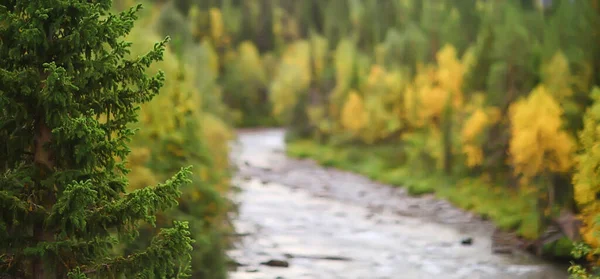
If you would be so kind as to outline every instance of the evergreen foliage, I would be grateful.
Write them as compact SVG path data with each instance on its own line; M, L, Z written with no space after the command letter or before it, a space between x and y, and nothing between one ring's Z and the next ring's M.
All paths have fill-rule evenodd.
M114 251L117 244L130 242L138 236L138 227L142 222L155 223L157 214L177 205L181 186L189 183L190 167L183 168L164 183L129 192L125 160L130 151L128 144L135 131L128 126L137 121L139 105L152 101L165 81L162 72L150 77L144 71L153 63L161 60L167 39L157 43L147 54L130 59L126 58L131 44L121 40L132 28L141 5L117 14L109 13L111 1L42 0L22 1L7 0L0 3L0 127L0 141L7 144L0 150L0 211L3 215L0 219L0 275L18 278L132 278L180 278L188 274L192 240L187 222L174 222L172 228L161 229L146 248L124 256Z

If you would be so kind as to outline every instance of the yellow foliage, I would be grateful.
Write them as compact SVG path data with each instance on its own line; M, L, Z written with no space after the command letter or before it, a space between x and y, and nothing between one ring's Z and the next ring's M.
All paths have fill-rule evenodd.
M465 144L462 149L464 154L466 155L467 159L466 163L468 167L474 167L480 165L483 161L484 158L482 149L478 146L473 144Z
M278 57L271 53L265 53L261 58L261 63L263 66L264 71L266 76L269 81L276 75L277 71L278 62Z
M284 17L285 13L285 12L281 7L277 6L273 9L273 20L272 31L275 37L280 37L283 33L283 26L282 21Z
M210 20L211 32L212 37L215 42L220 42L225 33L224 30L224 25L221 12L220 9L216 8L211 8L209 11Z
M296 40L300 38L300 29L298 23L296 19L292 17L288 17L286 20L285 24L284 35L285 36L292 40Z
M134 190L139 189L150 186L156 186L159 181L153 171L146 167L142 166L132 166L128 175L129 180L130 184L127 190Z
M580 230L581 235L584 242L595 248L600 248L600 241L598 237L598 233L600 230L600 224L595 220L598 218L600 211L600 205L597 201L589 204L582 208L581 212L579 215L583 222L583 226Z
M338 44L334 53L335 82L335 86L329 95L330 100L328 109L330 114L334 119L337 128L341 122L340 115L342 106L346 100L347 94L350 88L351 82L355 72L355 65L358 64L357 50L353 42L349 39L342 39Z
M595 248L600 247L600 242L597 234L600 229L597 219L600 214L600 200L596 199L600 191L600 111L599 102L600 92L597 88L591 94L595 100L594 104L587 110L584 116L584 127L579 136L581 152L577 155L575 173L573 177L574 191L574 197L581 211L580 216L585 225L581 228L581 233L584 241Z
M385 70L380 66L378 65L372 65L370 73L367 79L367 85L370 87L375 87L379 85L381 86L380 81L385 74Z
M191 191L190 197L192 201L197 202L201 200L202 198L202 193L200 191L194 190L195 191Z
M472 95L469 100L469 102L465 104L464 109L469 112L473 112L477 110L478 109L483 108L485 105L486 94L483 92L474 92L476 93L472 93Z
M113 2L114 4L113 8L118 11L123 11L127 9L136 5L135 1L133 0L121 0L119 1L115 1Z
M403 93L403 97L404 103L402 107L405 112L406 121L412 126L417 127L424 125L424 115L429 115L430 113L422 111L422 99L427 97L427 93L426 92L430 90L432 81L435 76L435 68L429 66L417 65L417 72L412 82L406 86L406 88Z
M465 122L463 125L461 133L461 141L463 148L463 152L467 157L467 166L472 167L479 165L483 162L483 152L481 148L481 144L478 143L477 138L483 131L487 127L497 121L497 116L499 113L497 109L492 108L487 111L481 108L477 108Z
M128 189L133 190L143 188L149 186L153 186L157 184L159 180L155 175L149 168L145 167L145 165L150 159L151 153L149 149L142 147L136 147L138 148L133 148L128 157L128 162L127 167L130 168L130 172L128 175L130 184Z
M310 52L310 44L305 41L297 41L287 47L282 56L281 61L278 67L277 75L271 84L271 100L273 104L273 111L274 115L279 116L285 111L289 109L295 105L297 100L297 94L303 93L308 87L311 81Z
M276 40L289 40L293 41L300 38L300 30L299 25L297 20L294 16L289 14L287 10L277 5L272 9L272 31ZM253 2L252 0L247 2Z
M484 128L488 122L488 118L486 114L481 109L477 109L466 121L461 134L462 138L466 141L473 140Z
M596 141L600 136L600 129L593 119L588 117L585 121L585 126L584 130L581 134L581 137L589 138L582 142L585 153L579 155L577 159L578 166L576 175L574 176L575 186L575 198L578 203L585 206L596 201L596 193L600 192L600 172L593 166L598 164L598 158L600 158L600 145L598 145ZM590 141L591 138L594 141Z
M387 71L378 65L373 65L367 78L360 88L364 95L364 108L366 112L369 125L365 126L360 135L362 139L368 143L372 143L376 140L385 138L402 127L402 118L404 117L403 108L403 97L402 92L404 88L404 76L399 71Z
M449 92L441 87L439 86L429 87L431 86L425 86L418 92L419 96L419 102L420 106L419 110L420 118L423 120L430 120L441 115L443 111L447 101L449 97Z
M152 124L145 127L143 132L155 135L170 135L180 128L181 123L185 123L185 119L190 114L198 116L198 110L201 105L201 94L194 89L195 86L190 78L183 81L178 81L172 78L167 80L164 87L161 90L162 93L155 97L154 101L142 105L141 116L143 124ZM165 117L164 112L172 113L171 117Z
M463 102L462 91L461 91L464 68L460 61L456 57L456 52L452 46L447 45L437 53L438 66L428 66L418 65L416 75L411 84L407 86L404 92L404 108L407 119L411 125L419 127L434 119L439 119L450 97L452 98L452 103L455 108L460 108Z
M229 153L229 147L228 142L233 138L233 134L224 122L212 114L203 113L201 125L203 138L214 161L214 166L218 169L223 170L228 168L229 162L228 157L225 155Z
M199 38L202 36L202 31L201 24L199 24L200 19L201 15L201 11L198 7L197 5L192 5L189 10L188 13L189 23L189 27L191 31L192 36Z
M509 151L516 174L521 175L526 179L534 177L547 171L556 172L567 172L573 164L572 153L575 146L574 141L562 128L562 109L559 104L548 92L544 86L540 85L534 89L526 99L522 99L511 105L509 112L511 124L511 135Z
M261 58L258 50L252 42L248 41L243 41L238 47L238 54L239 52L238 60L240 64L239 70L240 70L245 80L255 80L264 83L266 82L266 77L264 72Z
M375 63L379 65L381 65L385 64L385 60L387 53L387 49L385 45L383 44L378 44L377 46L376 44L374 51Z
M325 113L325 108L321 106L314 105L312 106L308 106L306 111L309 121L322 133L327 133L331 130L327 129L330 128L325 124L327 121Z
M434 126L429 129L428 128L428 132L423 150L425 152L435 160L436 164L436 168L439 170L443 170L443 153L442 134L441 130L437 127Z
M463 56L461 60L461 62L463 66L463 75L471 69L472 68L476 61L475 49L476 48L472 47L467 49Z
M363 101L356 91L351 91L346 102L343 107L342 112L342 125L347 129L355 133L361 130L366 124L368 120L368 116L365 110Z
M172 51L168 50L164 52L164 60L154 64L147 70L148 74L153 75L157 73L161 70L165 72L166 78L164 85L161 89L160 93L151 102L143 104L140 116L140 120L145 126L142 132L151 135L168 135L174 133L178 128L178 123L183 123L185 117L189 114L198 115L202 102L201 95L196 89L196 85L193 80L194 72L189 66L184 66L182 70L175 55ZM140 55L152 47L152 45L160 39L155 34L149 33L145 29L134 28L130 34L128 39L135 41L138 48L132 50L132 55ZM188 75L181 80L176 77L182 74ZM165 112L172 113L171 117L165 117Z
M543 82L546 85L547 89L556 100L560 102L564 101L567 98L571 97L573 93L571 86L572 82L572 78L568 60L561 52L557 52L547 64L542 68Z
M454 107L460 107L463 101L462 90L463 77L465 72L464 67L461 62L457 57L456 51L454 47L450 45L445 45L436 55L438 65L437 76L437 80L439 83L441 88L451 93L452 95Z
M209 41L206 40L201 43L202 48L206 50L208 63L206 63L208 66L207 70L210 70L210 74L216 78L218 76L219 66L219 58L217 53Z
M490 107L485 105L485 93L478 92L473 94L468 103L464 104L464 111L467 111L468 116L462 124L460 136L460 142L462 147L462 151L466 156L466 166L473 167L480 165L483 161L482 140L480 137L486 128L498 122L501 114L499 109L495 107Z
M312 35L310 40L311 46L311 54L312 60L314 67L314 72L315 78L321 76L325 67L327 57L328 49L328 40L324 37L320 35Z
M132 148L132 149L128 157L128 164L129 162L128 168L132 165L142 165L148 162L150 158L151 153L149 149L148 148L140 147L142 148L137 147L139 148Z
M354 44L348 39L343 39L345 40L340 41L335 51L334 62L335 62L336 84L332 98L337 99L341 99L350 85L353 74L355 61L356 51Z
M403 93L403 97L404 101L402 109L404 110L405 117L406 121L413 126L418 127L422 124L419 123L418 112L419 99L417 93L417 92L412 84L411 84L406 87Z
M462 84L466 66L464 64L471 63L470 58L465 57L464 62L458 59L455 48L450 45L446 45L436 54L437 62L436 66L431 65L425 66L421 65L417 65L417 72L411 84L407 86L403 93L404 104L402 106L405 112L405 116L408 122L413 126L419 127L435 119L439 120L450 97L452 102L453 107L459 109L463 106Z
M150 102L141 105L140 118L143 128L134 139L133 146L147 146L168 138L169 142L165 147L171 156L184 157L188 155L184 149L185 137L191 137L202 141L213 160L213 164L207 173L223 172L229 167L228 156L228 142L232 135L227 126L219 119L210 113L202 111L203 96L197 88L194 69L188 65L180 65L172 50L168 49L164 52L164 60L153 64L147 72L151 75L161 70L165 72L166 80L158 95ZM130 175L133 187L141 187L149 185L148 181L156 180L149 169L145 168L146 160L152 155L148 149L140 148L131 153L128 159L132 168ZM138 27L130 35L130 39L136 42L137 48L132 51L132 55L139 55L151 48L154 42L159 41L156 36ZM209 42L205 41L201 44L203 49L201 60L207 62L199 65L205 76L213 70L216 78L218 63L218 58ZM249 46L240 46L246 58L252 62L252 51ZM201 174L206 171L204 166L196 166L195 173L203 178L208 178ZM155 154L154 160L158 161L169 160L164 154ZM220 185L228 185L227 181L216 181ZM185 131L192 131L190 136ZM208 84L212 81L208 80L204 84Z

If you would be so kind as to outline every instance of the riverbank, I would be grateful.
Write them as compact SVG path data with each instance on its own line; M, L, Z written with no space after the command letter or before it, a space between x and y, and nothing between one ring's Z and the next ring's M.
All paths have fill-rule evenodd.
M431 195L411 196L406 189L379 183L360 175L320 166L311 160L296 160L285 155L284 132L278 129L242 131L232 149L232 160L239 169L234 179L241 191L231 196L239 205L239 215L234 222L239 234L246 236L228 253L240 266L229 274L231 278L382 278L487 278L491 279L510 278L567 278L566 266L554 266L522 253L507 255L492 254L490 237L494 230L493 224ZM286 261L287 267L268 266L269 261ZM460 242L465 238L473 239L469 246Z
M322 145L306 140L287 143L286 154L291 157L300 159L309 158L326 167L332 167L364 175L374 180L397 187L405 188L409 194L417 196L427 194L433 194L437 198L448 200L456 207L473 212L483 219L490 220L499 228L506 231L513 231L525 239L533 240L537 236L538 227L536 210L530 200L534 199L526 194L505 187L494 185L481 178L463 178L459 179L436 173L423 174L412 171L408 168L397 165L398 158L403 155L399 147L389 145L377 146L363 146L352 148L347 148ZM544 256L556 258L569 258L572 244L568 239L563 238L554 243L547 245L543 248Z

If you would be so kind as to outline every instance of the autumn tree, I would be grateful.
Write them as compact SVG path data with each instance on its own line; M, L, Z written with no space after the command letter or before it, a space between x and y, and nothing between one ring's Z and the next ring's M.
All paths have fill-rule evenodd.
M311 77L310 64L310 44L306 41L299 41L292 44L286 49L282 55L280 64L277 67L277 73L270 86L270 100L273 105L273 114L277 117L285 119L290 117L288 112L296 103L298 99L298 95L304 93L310 84Z
M598 172L600 164L600 151L598 148L598 143L600 139L599 127L600 123L600 88L594 88L591 95L594 100L594 104L588 108L584 116L584 129L579 133L580 147L577 157L575 172L573 179L575 199L580 210L583 224L581 231L584 242L588 245L595 249L600 248L600 240L597 233L600 229L598 222L598 217L600 213L600 202L598 198L600 191L600 173ZM595 260L595 264L598 264L598 251L596 251Z
M7 278L122 278L179 278L187 273L192 240L186 222L175 222L172 228L162 229L145 249L126 255L116 253L115 245L136 239L140 221L155 223L155 214L176 205L180 186L188 181L188 169L184 168L164 183L127 193L127 169L124 164L129 151L128 142L134 131L128 125L137 121L138 105L150 101L162 86L165 77L162 73L149 77L144 72L152 63L161 60L167 40L159 42L146 54L133 59L126 59L131 44L121 40L131 29L141 5L115 15L109 12L112 1L39 0L23 1L8 0L0 2L0 62L0 142L6 143L0 151L0 277Z
M569 171L573 163L572 157L575 146L575 142L572 138L563 128L563 109L548 91L544 85L539 85L531 92L529 96L512 104L509 110L511 129L511 134L509 152L512 164L516 175L521 178L520 182L522 187L534 186L535 192L539 194L537 202L540 216L540 232L555 203L556 198L555 187L550 175L554 173L565 173Z

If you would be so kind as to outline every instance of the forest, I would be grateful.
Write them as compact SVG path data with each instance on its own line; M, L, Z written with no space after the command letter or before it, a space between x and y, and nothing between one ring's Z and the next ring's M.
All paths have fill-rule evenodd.
M387 184L405 188L414 196L431 194L493 222L500 230L514 232L533 254L574 262L569 270L573 278L600 278L600 241L600 0L441 0L437 1L283 0L102 0L86 2L73 0L0 0L0 141L7 144L0 151L0 278L84 278L107 275L157 277L227 278L227 251L235 231L230 214L236 207L226 196L232 190L229 140L234 140L236 128L286 127L287 156L313 159L323 166L347 170ZM49 142L51 155L39 146L45 140ZM57 268L45 270L39 260Z

